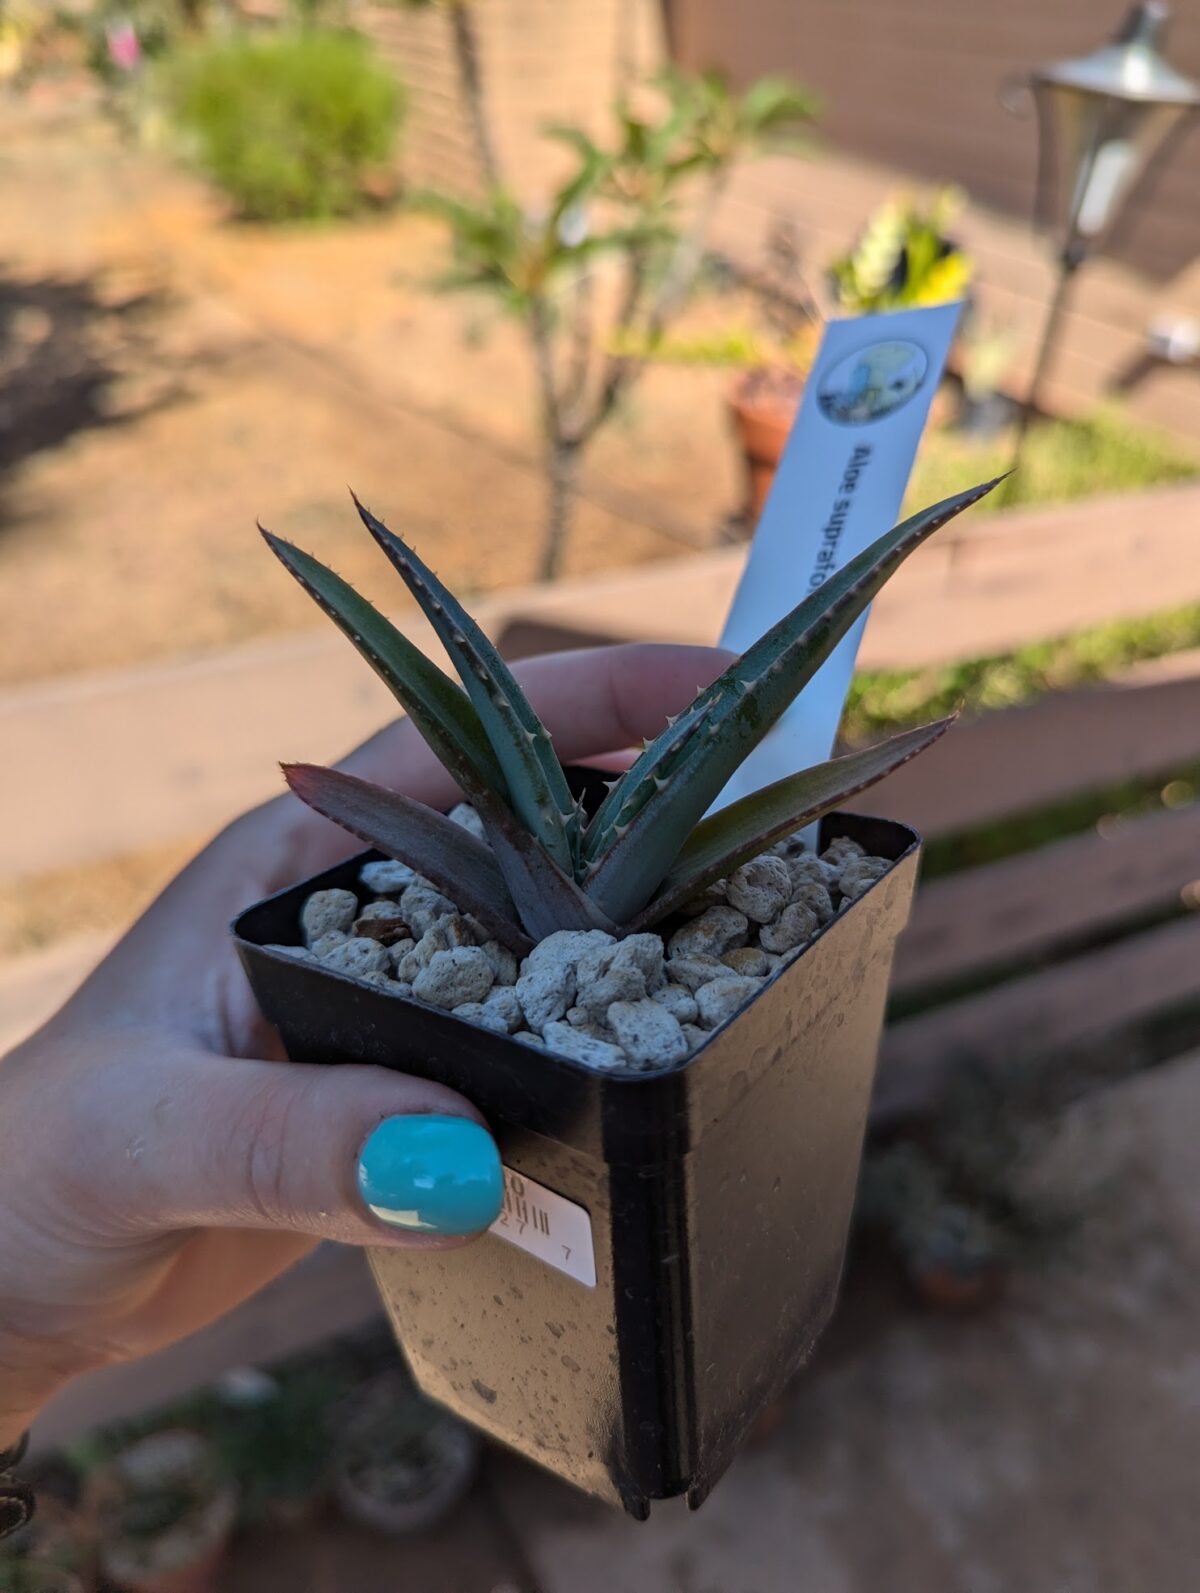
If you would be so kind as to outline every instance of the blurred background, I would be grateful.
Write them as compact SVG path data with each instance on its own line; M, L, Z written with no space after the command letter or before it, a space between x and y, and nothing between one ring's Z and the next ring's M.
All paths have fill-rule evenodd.
M476 1440L405 1387L358 1255L324 1251L226 1322L139 1368L82 1382L46 1414L38 1463L48 1505L38 1535L0 1559L0 1588L95 1588L605 1593L1114 1593L1191 1587L1200 1553L1194 1482L1200 1455L1200 1206L1193 1165L1200 1114L1200 338L1200 0L1135 9L1081 0L969 7L946 0L103 0L0 0L0 699L7 791L0 847L0 1050L47 1014L165 879L224 821L275 790L278 758L333 759L386 719L390 701L260 545L254 518L311 548L434 645L355 526L346 483L418 546L513 656L608 639L716 640L825 320L965 297L966 311L912 476L916 505L1020 463L1009 484L915 556L875 606L842 731L849 745L963 706L956 731L869 796L867 806L917 824L929 842L914 918L900 949L844 1303L812 1366L696 1518L668 1506L637 1527Z

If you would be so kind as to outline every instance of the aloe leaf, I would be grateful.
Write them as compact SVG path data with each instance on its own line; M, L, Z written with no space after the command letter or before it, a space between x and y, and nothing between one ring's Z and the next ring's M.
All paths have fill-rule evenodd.
M742 690L740 683L776 664L775 683L792 692L778 713L794 698L900 563L933 532L991 491L1002 477L931 505L887 532L799 604L676 717L619 779L597 810L584 836L584 858L593 865L609 850L690 753L695 730ZM745 755L745 751L729 768L730 775ZM798 666L806 672L793 676L788 672Z
M609 840L590 854L585 887L604 913L622 923L634 918L672 867L685 841L738 767L775 724L900 563L935 530L990 491L1001 477L922 510L884 535L848 563L772 628L704 692L664 735L668 748L664 757L653 742L627 775L630 807L620 806ZM634 808L632 798L641 790L641 802Z
M460 909L478 918L492 934L523 956L533 945L522 930L500 867L486 845L450 819L414 799L334 769L301 763L282 765L286 781L294 793L310 807L382 853L410 865L456 903Z
M365 525L400 574L439 637L457 671L505 775L513 810L561 869L573 872L577 853L574 802L547 731L497 650L464 608L417 555L354 497L355 505Z
M310 555L259 526L265 540L287 570L343 632L389 688L445 768L474 802L482 803L488 794L507 801L506 780L469 697L348 583Z
M951 716L782 779L731 804L703 821L691 834L657 893L628 928L634 934L661 920L719 878L896 770L939 738L955 720Z
M559 868L530 833L513 821L496 828L484 815L484 821L496 859L525 929L537 941L560 929L602 929L610 933L618 933L617 927L606 917L572 877Z

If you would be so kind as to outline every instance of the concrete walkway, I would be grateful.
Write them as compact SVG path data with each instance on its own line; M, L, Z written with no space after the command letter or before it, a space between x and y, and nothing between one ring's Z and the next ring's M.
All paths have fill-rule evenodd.
M697 1516L674 1504L657 1507L646 1526L628 1522L522 1465L504 1468L501 1497L545 1593L1183 1593L1197 1585L1200 1543L1195 1481L1200 1473L1200 1188L1195 1177L1195 1143L1200 1130L1200 1056L1195 1055L1077 1105L1035 1174L1040 1189L1082 1217L1068 1251L1044 1270L1023 1275L1002 1308L971 1320L918 1315L878 1286L852 1289L810 1373L794 1390L784 1430L772 1443L740 1458Z

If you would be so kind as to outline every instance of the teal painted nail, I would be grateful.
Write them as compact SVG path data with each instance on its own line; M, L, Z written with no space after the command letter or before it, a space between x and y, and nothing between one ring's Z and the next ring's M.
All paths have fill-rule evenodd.
M499 1216L503 1197L503 1174L497 1147L485 1128L465 1117L434 1114L391 1117L383 1121L367 1138L359 1157L358 1188L365 1203L383 1222L414 1232L463 1235L484 1230Z

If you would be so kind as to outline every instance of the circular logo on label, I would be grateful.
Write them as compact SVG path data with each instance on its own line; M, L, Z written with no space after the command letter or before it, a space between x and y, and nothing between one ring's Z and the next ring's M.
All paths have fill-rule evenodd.
M871 345L842 360L824 377L818 392L819 408L830 420L847 425L862 425L892 413L910 400L921 387L928 368L928 357L918 345L901 341L888 341Z

